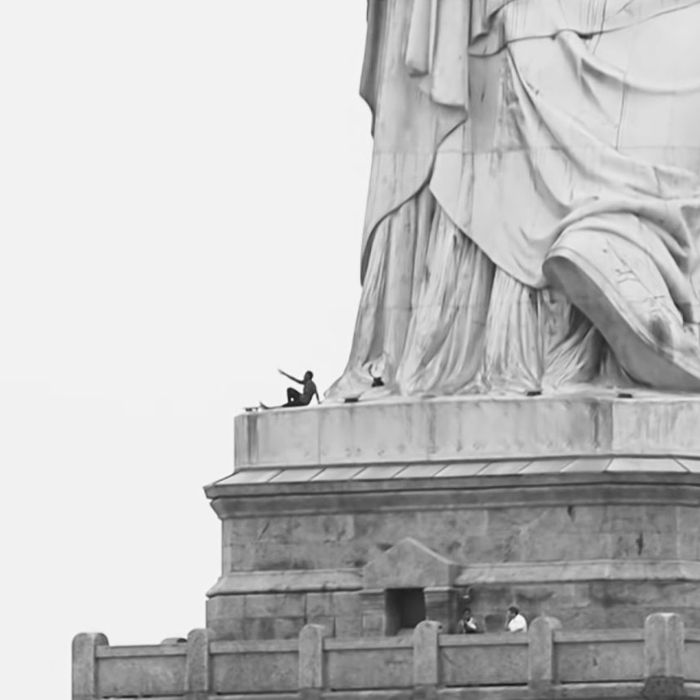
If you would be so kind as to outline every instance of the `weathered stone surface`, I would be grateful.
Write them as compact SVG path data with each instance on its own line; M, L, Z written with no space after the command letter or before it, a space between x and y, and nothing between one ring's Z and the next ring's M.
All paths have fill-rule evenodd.
M363 613L361 618L362 636L372 637L385 635L386 619L384 613Z
M175 650L171 647L152 648L149 655L144 656L137 646L132 651L123 647L118 654L100 658L98 666L98 683L99 691L98 698L128 697L157 697L180 696L184 694L186 686L186 663L185 644ZM162 653L165 648L171 653Z
M222 554L222 563L225 572L236 570L250 570L258 567L258 560L259 556L254 544L224 544Z
M262 593L258 594L247 594L245 597L245 617L252 618L287 617L303 617L305 614L305 608L306 596L302 593Z
M97 647L108 646L108 638L102 634L91 634L83 633L75 636L72 643L72 700L94 700L98 697L97 688L96 653Z
M358 593L350 592L334 592L332 595L332 609L335 614L340 617L345 616L357 616L360 610L360 597Z
M327 636L335 636L335 624L336 618L331 615L307 616L306 618L306 623L323 627Z
M306 600L306 614L307 618L326 616L333 614L333 594L329 592L313 593L307 593Z
M555 678L554 655L554 643L553 636L554 630L561 628L561 622L555 618L547 617L538 617L530 624L528 632L529 641L528 672L528 684L536 690L551 685Z
M303 536L308 542L336 542L340 540L351 540L354 536L354 520L351 514L319 515L308 514L303 516L289 516L282 520L278 518L255 518L253 532L249 532L251 528L243 528L241 532L235 534L243 535L244 541L248 541L252 535L256 541L272 541L280 543L286 543L296 541Z
M441 626L438 622L426 620L418 624L413 633L413 685L419 687L436 687L439 681L439 669L438 636Z
M609 681L628 682L638 680L642 677L643 670L642 651L642 641L639 637L637 627L637 636L631 630L626 638L601 631L597 640L587 638L565 642L563 637L558 640L554 657L555 677L559 683L572 683Z
M351 637L360 637L362 634L362 622L361 615L358 613L347 616L337 616L335 619L335 636L340 638Z
M413 538L405 538L364 566L364 587L369 588L401 588L450 587L458 572L458 567L455 563L431 550Z
M398 433L387 422L380 419L378 413L352 409L360 408L353 406L335 406L325 411L320 411L319 428L315 443L319 446L318 458L322 464L338 464L352 462L356 464L371 462L402 462L408 454L425 454L428 437L428 423L426 419L425 407L416 403L402 402L396 404L392 412L396 420L402 427Z
M248 546L234 545L238 550L228 561L239 558L240 567L267 571L277 567L290 571L337 568L350 570L370 562L399 541L390 538L405 535L417 538L440 555L462 562L564 561L568 559L631 559L655 557L668 559L676 557L683 543L687 542L692 554L697 546L695 539L674 528L673 508L665 508L672 513L660 515L663 505L652 508L640 504L638 514L617 518L606 518L605 509L594 505L580 505L553 509L547 506L541 514L536 505L514 509L507 517L501 508L493 514L488 507L467 509L473 522L475 511L482 524L477 535L467 526L462 530L454 528L454 510L420 514L397 510L370 518L364 513L344 517L355 517L361 524L354 528L357 535L353 541L328 543L310 543L304 533L313 531L315 524L311 519L305 527L297 526L298 539L279 542L264 539ZM644 530L644 521L650 522L650 530ZM631 528L614 531L614 527ZM518 522L529 522L519 527Z
M656 613L648 616L645 622L644 669L645 678L658 677L684 678L684 627L682 619L677 615L665 613Z
M635 503L586 503L584 499L597 500L600 494L593 487L581 486L571 494L579 500L555 506L534 501L525 505L527 491L519 490L519 505L508 507L486 503L460 508L422 510L420 499L408 511L394 508L377 513L356 512L353 502L347 504L348 511L323 517L327 532L355 532L354 540L329 542L309 541L320 520L317 515L294 515L294 526L262 525L275 518L252 518L253 524L239 528L262 536L247 548L251 570L244 586L250 590L259 578L262 590L293 588L305 599L253 598L244 616L299 616L308 620L326 617L344 618L336 627L336 635L348 628L348 618L361 612L384 612L383 595L378 594L374 605L351 591L322 591L326 585L361 585L359 575L365 565L369 572L384 560L387 574L381 586L413 587L429 583L416 578L420 569L406 552L392 559L391 550L406 536L415 538L441 558L459 563L462 571L453 583L471 587L473 612L483 617L487 629L500 629L503 610L515 601L530 618L540 615L558 616L565 625L577 627L640 626L646 613L673 608L669 602L692 611L699 603L694 582L700 580L700 566L677 559L683 554L695 555L699 542L693 531L680 530L695 523L694 508L675 505L676 495L670 493L668 506L661 501L667 489L651 488ZM209 603L207 612L215 635L241 635L240 625L225 623L224 616L240 617L239 603ZM430 617L445 617L447 623L458 614L444 608ZM348 572L334 584L323 572ZM343 523L337 527L331 523L336 516ZM265 570L281 564L292 568ZM664 484L676 477L663 477ZM276 532L283 541L273 540ZM231 576L242 577L240 570Z
M684 665L685 678L690 682L696 683L700 682L700 634L696 631L700 625L695 621L689 621L689 617L684 616L686 631ZM695 631L690 628L695 626Z
M298 683L299 689L323 689L325 675L324 668L323 640L326 635L325 627L309 624L302 629L299 635L299 679Z
M245 595L222 595L207 599L206 605L207 619L220 618L241 619L245 617Z
M207 593L210 598L225 595L239 595L263 592L267 593L348 591L361 588L362 572L355 569L304 569L300 570L286 569L281 571L274 570L262 571L245 571L225 572Z
M236 464L244 461L275 466L293 463L310 465L318 462L319 456L318 438L320 412L306 409L303 421L295 421L293 432L286 431L289 424L286 411L270 411L263 414L251 413L246 415L251 419L246 422L244 433L236 432L235 456ZM285 446L280 451L278 439L284 434Z
M243 639L257 640L275 639L275 626L276 618L259 617L261 618L245 618L243 621Z
M440 652L441 683L450 686L468 686L489 685L489 678L498 678L498 685L525 685L527 681L528 650L527 635L497 634L492 635L474 635L465 640L466 648L461 645L441 645ZM496 640L506 643L495 645Z
M676 677L663 677L650 677L645 680L642 692L642 697L646 700L679 700L688 696L685 691L683 679Z
M209 647L210 635L206 629L198 629L190 632L187 639L187 652L185 676L185 688L187 700L208 700L210 687L210 664Z
M366 687L378 689L389 688L410 688L413 682L412 669L412 647L405 644L400 646L396 644L363 649L346 649L327 652L328 687L332 690L347 690Z
M245 587L249 594L298 593L303 601L250 597L244 612L247 631L263 639L270 631L249 621L256 618L296 618L332 625L337 636L363 629L363 634L379 634L385 612L384 588L469 587L471 608L489 630L501 629L506 606L516 602L528 618L554 616L573 628L640 626L646 614L661 610L686 611L695 619L698 600L694 587L700 579L700 539L694 535L700 527L700 474L678 471L634 472L636 461L623 458L625 472L565 470L571 465L561 456L547 473L513 472L513 458L506 469L460 471L468 462L453 463L453 476L444 479L434 475L440 464L425 453L413 464L409 448L404 463L434 474L425 478L416 473L410 478L284 483L209 487L216 511L224 518L224 574L212 592L216 596ZM427 617L441 620L448 631L458 614L455 598L436 601L426 594ZM223 618L242 613L208 607L215 634L240 632ZM385 438L369 431L366 444L350 446L339 463L362 464L368 443ZM583 411L589 416L614 418L617 404L595 399ZM411 429L423 409L411 405L395 409ZM459 415L492 410L459 399L451 406ZM598 438L613 437L615 427L597 423ZM657 398L644 402L641 412L659 411ZM422 428L419 424L405 447L413 445ZM384 471L397 469L379 457L371 464L388 464ZM633 449L643 455L647 449L642 440ZM342 421L344 408L328 421ZM669 458L654 458L658 470ZM395 410L387 403L377 415ZM405 549L406 538L419 543ZM300 413L285 420L303 420ZM423 561L417 552L430 553ZM336 572L333 581L324 572Z
M440 623L442 632L447 633L454 632L453 628L459 618L458 600L456 592L451 588L424 588L424 596L426 611L426 619Z
M334 464L426 463L470 459L519 459L536 456L625 455L692 456L699 452L693 431L700 420L700 402L694 397L659 395L652 399L638 398L633 402L607 397L574 398L561 396L542 397L535 401L521 398L462 397L426 401L396 400L389 403L332 406L302 411L272 411L261 414L249 413L236 417L236 467L307 466Z
M677 514L679 529L684 532L692 533L700 531L700 511L697 507L679 506L677 510Z
M673 455L688 456L698 454L697 432L700 404L695 397L663 395L648 402L638 399L634 401L615 401L613 412L614 429L611 434L613 453L620 454L619 449L633 455L637 452L631 448L636 444L643 449L645 454Z
M250 638L247 635L251 628L243 619L220 617L215 618L207 617L207 628L210 634L212 640L241 640Z
M220 654L212 655L212 695L220 695L275 692L297 692L299 672L298 663L298 655L296 651L278 651L273 647L261 652ZM278 644L288 644L286 641Z
M420 523L421 513L417 511L406 510L400 514L398 518L386 518L384 513L378 512L359 512L355 514L355 541L370 539L375 542L386 543L387 550L406 536L406 532L415 532L422 524ZM426 532L420 541L425 541L425 536L430 534Z
M361 591L359 597L361 609L362 613L372 613L383 614L385 610L385 601L386 595L384 589L367 589Z
M700 532L700 530L684 530L679 533L678 538L678 554L679 558L700 561L700 537L695 533Z
M282 617L274 620L273 631L273 639L293 639L297 638L300 632L306 623L306 617Z

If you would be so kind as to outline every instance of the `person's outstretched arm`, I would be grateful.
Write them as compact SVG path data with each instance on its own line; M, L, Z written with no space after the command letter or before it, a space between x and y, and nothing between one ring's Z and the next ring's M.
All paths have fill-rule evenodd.
M297 383L302 384L304 383L303 380L296 378L291 375L280 369L278 369L278 372L282 375L291 380Z

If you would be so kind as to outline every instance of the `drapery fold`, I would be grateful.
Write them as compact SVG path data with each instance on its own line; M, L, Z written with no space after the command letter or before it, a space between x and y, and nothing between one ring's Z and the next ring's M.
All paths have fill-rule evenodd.
M429 179L439 145L450 132L465 121L467 116L468 88L469 3L464 0L369 0L367 39L360 91L373 113L374 148L362 246L361 275L364 279L372 237L379 222L420 190Z
M393 394L420 396L558 390L597 381L605 385L627 385L628 379L608 353L603 339L595 329L566 299L552 291L529 288L498 268L445 214L426 187L379 224L365 278L351 352L344 374L327 390L326 397L332 400L362 396L365 400ZM381 376L385 386L372 388L373 377Z
M565 277L545 275L553 249L595 272L605 250L606 279L587 291L584 273L579 276L579 297L615 289L620 273L610 251L624 251L655 279L647 301L640 294L644 278L627 287L635 299L617 299L618 323L629 324L627 339L656 333L650 319L661 308L666 330L660 335L678 344L668 348L644 338L643 354L664 356L667 365L682 355L687 378L700 387L700 350L694 349L684 326L700 324L698 239L700 235L700 51L695 29L700 23L700 0L370 0L361 92L373 111L374 149L361 255L363 293L349 367L330 394L355 393L367 383L367 367L373 363L398 393L449 393L534 388L592 381L603 376L625 382L610 350L618 334L601 319L606 341L567 299ZM658 366L650 376L679 387L685 381ZM552 278L565 298L553 301ZM588 305L591 315L608 312Z

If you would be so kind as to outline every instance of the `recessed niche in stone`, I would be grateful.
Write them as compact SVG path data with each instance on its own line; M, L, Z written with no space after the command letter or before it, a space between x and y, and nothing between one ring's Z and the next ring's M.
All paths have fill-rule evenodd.
M413 630L417 624L426 619L426 608L424 592L422 588L398 588L385 590L386 635L396 635L405 630Z

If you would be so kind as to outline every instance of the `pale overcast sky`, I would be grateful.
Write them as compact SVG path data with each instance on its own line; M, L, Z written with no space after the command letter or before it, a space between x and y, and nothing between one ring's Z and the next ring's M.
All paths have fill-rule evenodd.
M365 29L365 0L9 0L0 12L0 445L3 553L2 622L3 692L14 700L69 697L71 637L79 631L102 631L116 644L154 643L204 625L205 592L219 576L219 526L201 487L232 471L232 417L248 404L281 399L286 384L275 368L296 372L313 369L323 390L341 371L347 356L359 291L359 251L371 147L368 110L357 95Z

